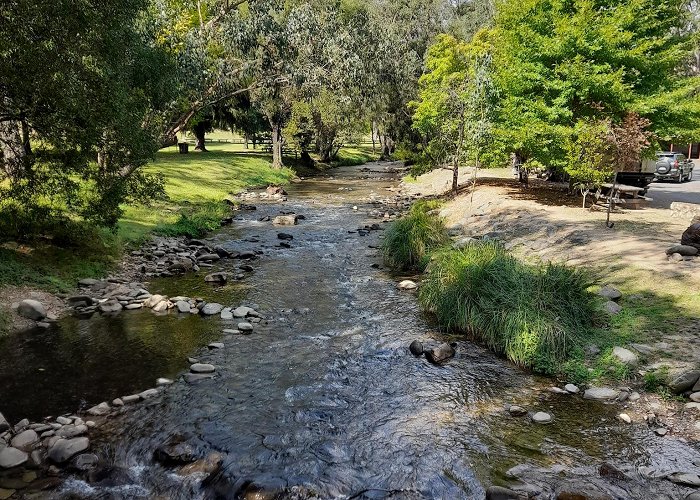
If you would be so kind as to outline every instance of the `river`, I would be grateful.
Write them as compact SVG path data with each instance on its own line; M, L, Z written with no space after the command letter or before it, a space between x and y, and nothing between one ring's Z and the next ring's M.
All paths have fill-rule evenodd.
M381 268L381 229L362 236L357 229L383 220L372 216L394 208L378 202L393 197L399 175L385 164L346 168L290 186L288 203L258 203L256 211L244 212L209 240L230 250L264 250L247 279L217 289L203 283L203 274L155 280L148 286L150 291L202 297L229 305L252 304L265 318L250 336L221 334L227 323L217 318L157 316L150 311L124 312L116 318L65 319L56 330L37 332L29 341L12 337L0 344L2 355L3 413L36 417L73 410L152 386L157 376L175 376L187 369L188 355L217 366L216 377L191 385L178 381L151 400L126 408L91 433L92 448L120 477L110 486L96 486L77 478L69 479L55 494L56 498L480 498L489 484L511 484L504 471L523 462L537 468L525 482L548 498L563 489L596 491L614 498L681 498L691 490L638 474L639 467L649 466L665 470L696 470L700 455L695 447L678 440L655 436L644 424L627 425L615 419L621 408L548 391L552 381L530 375L471 342L445 336L418 307L414 293L396 289L399 278ZM153 449L176 434L185 438L203 456L212 450L225 454L223 470L203 487L201 476L182 477L153 461ZM457 356L441 367L411 355L407 347L413 339L456 342ZM546 426L509 416L503 407L510 403L553 414L554 422ZM295 226L279 227L260 219L291 210L306 217ZM605 461L626 471L627 480L600 476L597 469ZM291 248L280 248L277 232L292 234ZM226 344L223 349L209 350L204 346L214 339ZM225 259L216 269L233 270L238 262Z

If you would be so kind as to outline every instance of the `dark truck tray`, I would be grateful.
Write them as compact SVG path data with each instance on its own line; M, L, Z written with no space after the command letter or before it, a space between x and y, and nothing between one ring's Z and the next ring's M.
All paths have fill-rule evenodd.
M641 194L643 194L646 192L646 188L654 181L655 177L655 173L621 172L617 172L617 183L622 184L638 187L645 188L645 192Z

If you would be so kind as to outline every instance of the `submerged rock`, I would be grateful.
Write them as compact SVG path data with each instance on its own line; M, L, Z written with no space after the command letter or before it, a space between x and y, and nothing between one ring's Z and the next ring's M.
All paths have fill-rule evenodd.
M154 452L154 459L166 465L177 465L191 463L196 459L196 453L194 447L188 443L184 442L183 437L177 436L172 438L167 442L158 447Z
M210 452L205 458L197 460L187 465L185 465L178 470L178 475L185 476L195 474L213 474L219 470L223 462L224 455L217 452Z

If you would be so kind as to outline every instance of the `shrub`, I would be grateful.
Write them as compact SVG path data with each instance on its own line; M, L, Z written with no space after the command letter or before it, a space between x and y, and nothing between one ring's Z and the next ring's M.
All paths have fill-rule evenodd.
M221 220L230 212L226 204L215 202L201 204L194 210L183 211L176 222L167 224L161 224L154 229L156 233L167 236L185 236L191 238L199 238L204 236L208 233L221 227Z
M435 314L441 325L449 329L466 332L515 363L545 373L559 372L560 365L574 348L582 345L585 338L593 334L593 320L596 314L598 299L588 290L594 282L588 273L561 265L534 266L522 263L509 254L499 243L477 242L459 250L450 250L435 255L429 272L420 289L419 298L424 308Z
M443 219L430 211L438 207L440 202L432 201L415 203L408 214L390 225L385 234L382 246L382 250L385 263L393 269L402 271L415 270L422 271L426 266L430 258L431 253L447 243L449 239Z

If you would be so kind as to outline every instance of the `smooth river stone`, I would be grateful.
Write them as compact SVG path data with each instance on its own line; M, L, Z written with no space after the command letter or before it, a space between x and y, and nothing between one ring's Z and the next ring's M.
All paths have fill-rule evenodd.
M0 468L10 468L18 466L24 464L28 460L28 456L25 452L12 447L7 447L0 449Z
M603 387L594 387L585 390L584 395L584 399L597 400L611 400L615 399L619 395L619 391L615 389Z
M190 370L192 373L201 374L207 374L215 372L215 367L210 364L200 363L196 363L191 365Z

